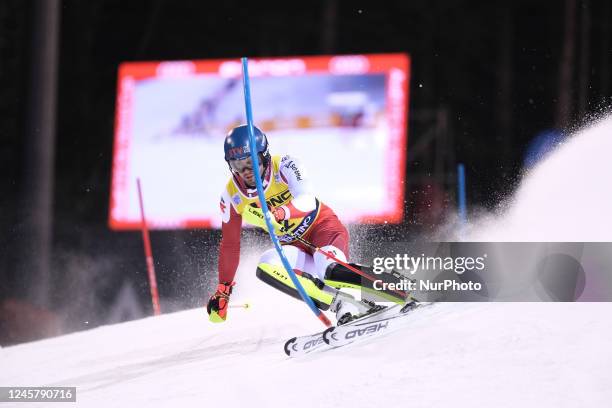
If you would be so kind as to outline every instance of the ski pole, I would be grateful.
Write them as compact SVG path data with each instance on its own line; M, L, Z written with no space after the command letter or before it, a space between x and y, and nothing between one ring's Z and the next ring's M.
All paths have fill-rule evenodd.
M239 308L248 309L250 308L250 304L249 303L245 303L243 304L231 304L227 306L230 308Z
M331 253L320 248L299 236L289 233L293 238L305 245L314 251L319 252L328 258L333 260L338 263L350 270L367 279L373 282L376 280L374 278L366 274L362 271L354 267L347 263L340 260ZM390 290L404 298L410 297L409 298L416 301L416 299L409 294L398 290Z
M331 327L332 325L328 317L316 306L299 281L289 262L283 253L282 248L272 228L272 219L266 201L261 176L257 170L254 173L258 196L261 203L265 224L271 239L278 254L295 288L304 302L321 322L327 327ZM253 168L257 169L259 165L255 141L253 119L250 90L250 80L248 72L248 61L246 57L242 58L243 85L245 104L251 159L253 164Z
M328 258L342 265L351 271L374 283L375 279L371 276L366 274L362 271L339 259L331 253L320 248L292 232L285 230L281 225L277 225L281 228L282 233L303 244L314 252L319 252ZM243 219L250 224L261 228L269 232L268 226L263 223L264 219L263 215L257 213L254 208L247 207L247 209L243 214ZM390 290L398 295L403 299L409 298L412 300L417 301L414 297L405 292L397 290ZM410 281L415 282L411 278Z

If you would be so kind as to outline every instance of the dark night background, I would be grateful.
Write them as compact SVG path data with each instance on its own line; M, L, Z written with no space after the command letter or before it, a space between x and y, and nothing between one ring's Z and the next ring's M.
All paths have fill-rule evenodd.
M8 344L134 317L109 314L127 280L135 291L143 314L151 313L140 232L111 232L107 226L118 64L125 61L257 57L404 52L412 57L409 113L406 212L404 225L392 227L370 227L370 234L405 237L435 230L455 211L455 164L466 164L469 208L493 208L512 192L520 176L527 145L539 132L552 129L567 131L608 109L611 94L612 32L612 6L606 0L512 1L360 1L264 2L61 0L52 210L52 244L49 300L43 304L30 294L37 275L24 260L36 258L36 250L29 247L28 217L25 213L29 170L29 95L34 94L30 77L37 1L0 0L0 107L1 167L0 221L3 232L0 247L0 344ZM152 236L160 293L170 309L195 307L206 302L210 281L216 278L216 246L221 235L217 231L153 231Z

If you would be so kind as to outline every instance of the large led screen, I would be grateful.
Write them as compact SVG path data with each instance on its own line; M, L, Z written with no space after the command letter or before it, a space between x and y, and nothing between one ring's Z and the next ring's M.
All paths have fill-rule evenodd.
M268 135L272 155L291 155L299 159L307 171L319 199L333 208L344 222L395 223L402 221L403 213L409 71L409 56L402 54L383 54L249 59L249 67L254 123ZM113 229L134 229L140 227L141 219L136 179L140 179L148 225L153 229L220 228L219 197L230 176L223 152L224 137L231 128L246 121L240 59L123 63L119 68L109 224Z

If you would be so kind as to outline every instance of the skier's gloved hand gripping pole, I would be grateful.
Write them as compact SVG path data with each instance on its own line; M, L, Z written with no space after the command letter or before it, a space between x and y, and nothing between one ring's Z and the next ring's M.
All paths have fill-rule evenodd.
M262 208L266 228L275 247L290 278L301 297L323 324L330 328L331 322L323 312L317 308L312 300L306 293L291 266L285 256L278 240L274 233L272 217L266 202L261 177L258 170L254 173L258 195ZM259 169L259 163L255 141L253 123L253 117L251 104L250 85L250 81L248 73L248 59L242 57L243 79L245 105L251 157L254 169Z

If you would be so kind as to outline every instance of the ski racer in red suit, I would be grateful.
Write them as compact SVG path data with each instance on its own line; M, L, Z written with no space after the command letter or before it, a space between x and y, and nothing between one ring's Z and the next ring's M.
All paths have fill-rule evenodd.
M334 312L339 324L347 322L378 307L366 301L359 301L349 294L339 291L340 286L358 288L362 285L359 275L342 265L296 240L297 236L332 254L341 261L346 262L349 245L349 234L332 209L317 199L313 193L307 172L296 158L288 156L270 156L266 135L255 126L254 133L259 161L259 169L253 169L249 146L248 128L245 124L231 130L225 138L225 157L232 174L221 196L220 205L222 217L222 237L220 245L218 270L219 280L216 292L210 297L207 307L211 322L225 321L240 255L240 235L243 221L267 229L258 200L254 171L260 173L268 206L276 221L274 232L283 246L283 251L305 290L319 309ZM288 295L301 299L293 285L274 248L262 253L256 272L259 279Z

